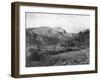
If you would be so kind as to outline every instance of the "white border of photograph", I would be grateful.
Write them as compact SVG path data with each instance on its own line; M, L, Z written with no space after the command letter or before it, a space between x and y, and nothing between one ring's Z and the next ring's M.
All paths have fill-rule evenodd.
M48 73L63 72L67 72L80 71L84 71L95 70L95 10L83 9L78 9L66 8L62 8L46 7L41 7L33 6L35 7L27 6L20 6L20 19L19 17L20 21L20 27L19 25L20 30L19 33L20 31L19 40L20 38L19 49L20 49L19 54L19 60L20 58L19 64L20 74L33 74ZM38 67L27 67L25 66L26 62L25 63L26 59L25 60L26 56L25 53L26 55L25 49L26 45L25 40L26 35L25 37L25 12L39 12L54 13L62 13L67 14L65 13L70 14L86 14L90 15L90 64L80 65L72 65L58 66Z

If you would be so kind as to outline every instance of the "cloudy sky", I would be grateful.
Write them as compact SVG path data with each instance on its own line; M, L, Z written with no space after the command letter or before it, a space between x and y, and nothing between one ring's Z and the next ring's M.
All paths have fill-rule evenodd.
M68 32L72 33L76 33L85 29L89 29L90 25L90 16L88 15L77 15L73 14L75 15L71 14L73 15L69 14L71 15L67 14L63 15L64 14L51 14L37 13L26 13L26 28L30 28L34 27L32 28L36 27L34 28L42 26L57 27L61 27L61 28L66 30Z

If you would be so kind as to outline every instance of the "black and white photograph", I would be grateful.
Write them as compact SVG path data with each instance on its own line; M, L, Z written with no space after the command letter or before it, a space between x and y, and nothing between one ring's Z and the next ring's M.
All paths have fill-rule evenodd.
M90 51L89 52L90 48L90 15L86 14L63 14L57 13L59 14L53 13L39 13L31 12L27 12L25 13L25 17L26 25L25 23L26 29L25 27L26 33L26 67L35 67L52 66L77 65L85 65L90 63L90 55L89 57Z
M15 78L24 77L32 77L49 76L78 74L93 73L97 73L97 30L98 32L97 25L97 7L95 6L89 6L73 5L55 4L37 3L19 2L16 2L12 3L12 54L11 58L12 64L12 77L17 77Z

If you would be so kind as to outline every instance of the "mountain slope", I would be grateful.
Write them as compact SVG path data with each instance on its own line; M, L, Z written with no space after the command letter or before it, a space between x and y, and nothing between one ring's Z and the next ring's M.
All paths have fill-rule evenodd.
M81 31L78 33L68 33L63 29L58 27L54 28L53 28L46 26L41 26L43 27L33 28L27 28L26 31L26 45L28 45L37 47L41 48L40 47L44 48L42 47L49 48L47 47L51 48L55 48L54 47L58 48L65 47L65 48L68 47L76 47L85 46L89 46L89 30L85 30Z
M43 27L44 26L37 28L30 28L26 29L26 39L27 43L29 43L34 45L36 45L34 44L43 46L46 45L44 46L51 45L60 45L62 42L67 40L72 37L72 35L68 33L63 29L57 27L57 28Z

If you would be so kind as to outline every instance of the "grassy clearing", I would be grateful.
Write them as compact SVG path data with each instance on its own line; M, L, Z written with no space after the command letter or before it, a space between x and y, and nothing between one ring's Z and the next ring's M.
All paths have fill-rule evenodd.
M37 55L37 53L33 56L37 59L38 57L39 59L40 60L35 60L34 58L34 60L27 59L26 65L27 67L42 66L54 66L69 65L76 65L89 64L89 48L85 48L87 49L82 49L75 51L70 51L58 54L54 55L40 54ZM31 58L33 59L33 57Z

